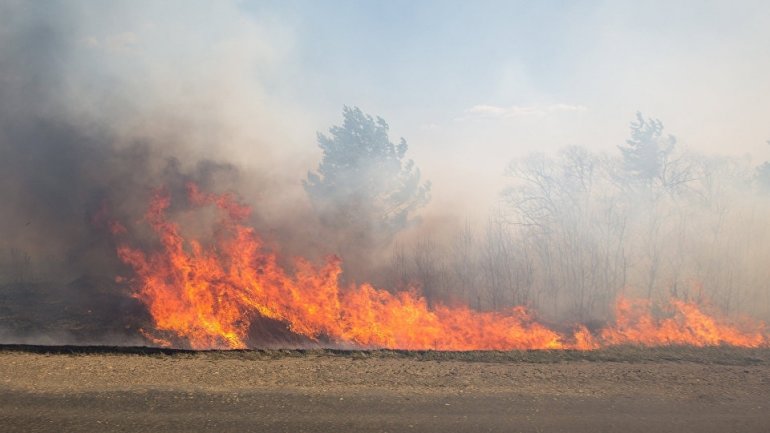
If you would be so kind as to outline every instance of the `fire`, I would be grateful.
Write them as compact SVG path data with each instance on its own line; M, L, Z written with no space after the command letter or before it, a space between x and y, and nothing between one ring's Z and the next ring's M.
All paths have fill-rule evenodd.
M728 345L746 347L759 347L767 344L768 340L764 332L764 324L756 323L746 326L747 330L743 330L715 317L708 315L695 304L678 299L671 299L667 309L670 317L656 319L651 312L651 305L649 301L620 298L616 303L616 326L601 330L601 339L606 344L636 344L655 346L675 344L701 346Z
M479 312L463 306L430 305L417 291L392 293L366 284L356 287L340 288L341 262L334 256L319 266L299 258L295 260L293 273L279 266L276 255L267 251L253 228L244 224L251 210L230 196L203 193L194 185L188 185L189 202L196 207L215 206L221 213L213 245L205 245L195 240L185 240L177 223L168 220L166 211L171 204L169 194L156 192L145 217L160 241L160 249L146 253L125 243L118 245L118 256L135 274L129 281L136 297L146 305L154 321L155 330L195 349L247 347L249 327L256 317L261 316L285 322L292 332L317 340L322 338L332 344L384 348L454 350L571 349L588 350L611 344L637 344L650 345L673 344L711 345L726 344L751 347L766 345L769 341L758 323L752 331L746 332L703 313L696 305L673 299L674 317L656 321L648 305L625 299L617 301L617 325L601 330L596 336L582 325L566 335L540 324L525 307L517 307L499 312ZM156 344L171 345L169 341L145 331L144 335ZM127 233L121 226L116 235Z

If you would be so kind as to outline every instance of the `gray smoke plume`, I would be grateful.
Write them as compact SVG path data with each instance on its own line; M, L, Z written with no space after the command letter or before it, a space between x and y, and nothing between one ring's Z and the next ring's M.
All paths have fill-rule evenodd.
M79 341L108 336L113 340L116 333L135 334L134 327L145 318L141 308L111 279L123 270L115 254L115 244L106 226L108 220L118 220L130 226L140 222L149 197L156 188L164 187L182 202L185 183L192 181L207 189L229 188L240 175L234 165L205 158L179 158L190 153L183 140L146 134L128 135L123 131L131 126L130 119L122 117L131 107L120 101L121 93L100 92L90 95L89 83L101 87L99 74L82 67L79 62L85 60L77 44L83 41L78 32L77 7L57 2L36 3L6 2L0 6L0 203L0 273L2 288L0 292L0 339L22 339L37 333L51 335L51 330L80 322ZM97 105L98 117L84 113Z
M244 22L236 6L226 1L188 9L187 2L114 1L102 4L73 1L30 2L7 0L0 2L0 342L72 342L143 343L137 328L149 325L146 311L114 277L128 272L118 260L108 221L117 220L128 227L133 247L153 247L157 242L141 219L154 190L163 186L172 196L171 213L185 210L185 185L191 181L210 192L233 191L255 208L251 222L269 246L283 257L301 256L316 261L328 254L342 254L346 282L373 281L379 288L420 288L430 303L463 304L481 310L503 310L523 303L553 320L608 320L617 294L663 299L673 296L710 299L730 314L770 315L767 262L770 258L768 164L755 173L753 162L693 153L668 139L662 123L638 116L629 142L610 143L608 153L577 146L515 158L493 146L461 160L454 171L442 162L462 154L448 146L420 147L420 140L409 135L409 153L395 134L382 140L399 161L381 185L371 186L382 203L370 207L388 216L375 224L358 214L357 203L326 178L323 151L346 148L348 141L334 138L342 117L336 113L317 116L270 98L269 84L290 82L274 64L281 62L285 41L266 23ZM252 334L263 344L279 343L292 337L279 323L257 322ZM522 110L483 105L472 108L469 115L509 117ZM334 165L356 173L361 164L347 168L347 154L331 152ZM365 170L345 181L358 187L373 176ZM496 197L500 205L490 212L483 197ZM585 110L582 106L555 105L547 110ZM333 126L328 135L315 143L315 132ZM378 119L377 138L390 130ZM462 144L469 149L484 140L484 136ZM387 236L370 239L378 225ZM434 181L429 205L426 180ZM511 149L528 145L511 139ZM499 176L492 186L481 178ZM361 107L377 116L378 107Z

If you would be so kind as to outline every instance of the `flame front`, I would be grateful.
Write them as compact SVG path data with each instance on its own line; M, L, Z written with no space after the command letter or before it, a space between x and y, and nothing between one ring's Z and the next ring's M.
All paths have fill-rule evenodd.
M765 326L762 322L745 324L742 329L706 314L695 304L678 299L671 299L667 309L670 317L657 319L653 316L650 301L620 298L616 303L616 323L614 327L603 329L600 334L604 344L638 344L650 346L670 345L674 344L700 346L713 346L723 344L745 347L758 347L767 345L768 340L764 330Z
M258 316L284 321L292 332L314 339L324 338L333 344L384 348L458 350L569 349L587 350L614 344L662 345L667 344L765 346L769 342L762 323L751 323L749 332L701 312L697 305L675 299L670 302L675 313L673 317L658 320L651 314L649 304L621 298L617 301L616 325L602 330L595 335L579 325L572 334L565 335L538 323L525 307L517 307L501 312L479 312L463 306L428 305L426 299L413 291L393 293L367 285L342 289L338 282L341 271L340 261L333 257L320 267L296 258L293 272L289 273L280 266L274 254L266 252L254 229L243 224L251 211L229 196L203 193L194 185L188 185L189 202L195 206L215 205L221 212L213 245L204 247L199 241L183 239L179 225L167 219L166 212L170 204L170 197L163 192L156 193L145 218L160 239L160 250L147 254L125 243L118 245L118 256L135 272L130 281L136 297L148 307L156 329L182 340L195 349L247 347L250 323ZM147 335L159 344L170 345L169 341Z

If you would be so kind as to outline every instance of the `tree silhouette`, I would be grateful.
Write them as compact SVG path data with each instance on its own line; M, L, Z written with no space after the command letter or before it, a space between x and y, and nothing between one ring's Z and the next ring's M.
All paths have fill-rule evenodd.
M670 135L663 137L663 123L657 119L645 119L640 112L636 112L636 121L631 123L631 136L624 145L619 146L622 155L624 167L627 172L638 179L649 182L660 176L666 155L671 153L675 145L676 141L674 137Z
M651 118L645 119L641 113L637 112L635 121L630 124L631 136L624 145L617 146L621 153L626 180L636 184L640 184L650 188L658 188L670 192L674 192L680 189L688 182L693 181L691 164L677 152L676 139L673 135L663 133L664 127L660 120Z
M408 146L403 137L396 145L389 140L389 125L380 117L375 118L362 112L359 108L346 106L343 110L344 120L342 126L333 126L329 131L330 136L318 133L318 144L324 154L316 172L309 172L303 184L324 226L343 230L345 237L353 236L351 241L382 245L388 243L394 234L408 225L413 218L414 211L426 204L429 200L430 182L421 182L420 171L411 160L404 160Z
M770 161L767 161L757 167L756 172L756 178L760 188L763 192L770 193ZM770 145L770 139L766 143Z
M770 162L765 162L757 167L757 171L756 176L760 189L765 192L770 192Z

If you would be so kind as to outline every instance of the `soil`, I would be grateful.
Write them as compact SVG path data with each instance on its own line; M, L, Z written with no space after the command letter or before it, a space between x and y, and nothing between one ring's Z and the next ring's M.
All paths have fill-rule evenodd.
M770 432L770 349L613 348L592 352L430 352L299 350L196 352L132 348L1 346L0 351L0 428L3 432L186 432L205 431L228 432L565 432Z

